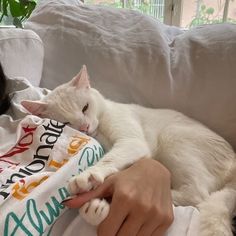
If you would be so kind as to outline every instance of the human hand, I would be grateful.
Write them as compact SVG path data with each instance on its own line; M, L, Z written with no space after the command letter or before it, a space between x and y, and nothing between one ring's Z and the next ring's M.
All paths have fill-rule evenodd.
M78 208L88 201L93 198L105 198L109 197L112 199L109 213L107 217L98 227L98 236L162 236L171 224L173 220L173 213L170 186L170 173L165 167L158 162L152 159L142 159L134 164L130 167L111 176L106 179L103 184L96 189L86 193L78 195L79 196L64 203L67 206L71 208Z

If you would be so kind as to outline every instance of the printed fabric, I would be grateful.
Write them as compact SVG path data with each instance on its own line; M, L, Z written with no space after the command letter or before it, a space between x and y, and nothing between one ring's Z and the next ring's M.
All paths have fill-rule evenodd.
M3 117L0 122L0 138L1 136L0 156L0 235L8 236L13 235L25 235L29 236L42 235L49 235L52 228L57 219L64 213L65 208L61 203L65 198L69 196L68 185L68 181L72 176L76 175L99 160L103 154L103 149L96 140L59 122L48 119L43 119L29 115L21 120L13 121L7 116ZM6 135L4 140L2 133Z

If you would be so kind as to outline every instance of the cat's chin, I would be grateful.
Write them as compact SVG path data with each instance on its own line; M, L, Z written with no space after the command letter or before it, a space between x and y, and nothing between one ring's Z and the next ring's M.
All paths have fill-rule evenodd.
M89 132L87 134L92 137L96 137L97 133L97 129L93 130L95 131Z

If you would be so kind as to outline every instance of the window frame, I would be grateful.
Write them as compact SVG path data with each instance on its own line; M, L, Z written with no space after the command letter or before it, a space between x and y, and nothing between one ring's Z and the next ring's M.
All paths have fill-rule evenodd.
M181 21L183 5L183 0L165 0L164 18L164 24L172 25L176 26L180 26L181 25Z

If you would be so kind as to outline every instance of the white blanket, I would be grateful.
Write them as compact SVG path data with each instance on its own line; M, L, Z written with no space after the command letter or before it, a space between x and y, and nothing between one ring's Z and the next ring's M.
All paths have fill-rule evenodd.
M61 203L69 194L67 187L67 183L68 179L82 171L89 166L99 161L103 154L103 149L97 141L63 124L53 120L43 119L30 115L26 116L19 104L21 99L30 98L36 99L44 95L48 91L31 86L26 80L14 80L10 82L10 90L15 91L12 100L12 107L8 115L4 115L0 117L0 208L1 215L0 226L0 235L27 235L31 236L40 235L49 235L88 236L96 235L96 229L86 224L80 217L77 210L67 210ZM198 221L198 211L191 207L174 207L175 219L167 234L168 236L197 235Z

